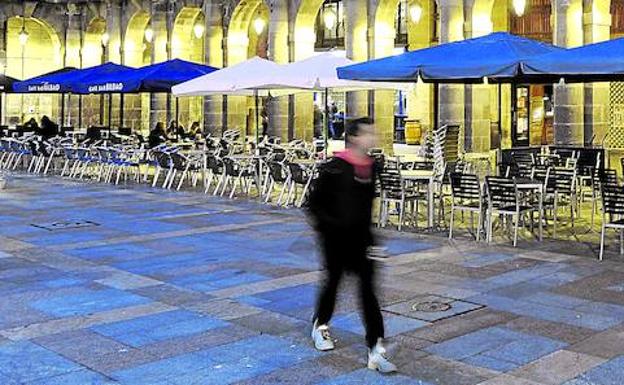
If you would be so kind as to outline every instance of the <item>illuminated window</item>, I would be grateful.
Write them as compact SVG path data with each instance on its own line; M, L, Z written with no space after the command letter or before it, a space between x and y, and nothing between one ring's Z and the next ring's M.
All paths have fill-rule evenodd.
M319 49L344 48L344 37L345 33L344 16L344 6L342 0L326 0L323 4L317 16L316 25L316 48Z

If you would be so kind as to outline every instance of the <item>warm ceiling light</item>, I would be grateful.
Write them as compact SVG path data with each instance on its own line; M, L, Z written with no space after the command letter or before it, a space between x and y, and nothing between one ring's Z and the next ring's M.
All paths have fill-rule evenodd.
M147 27L144 32L145 40L149 43L151 43L153 39L154 35L154 31L153 30L151 27Z
M258 35L262 34L265 28L266 24L265 20L259 17L255 19L254 22L253 26L256 33Z
M326 11L324 11L324 13L323 20L326 28L330 30L334 28L336 24L337 18L337 17L334 11L330 10Z
M409 13L410 19L413 23L418 24L422 16L422 12L423 12L421 5L417 3L415 3L409 7Z
M204 34L205 29L204 25L198 22L194 25L193 30L195 37L198 39L202 38Z
M29 35L24 26L23 26L21 30L18 35L18 38L20 45L25 46L29 38Z
M515 14L519 17L523 16L525 12L526 6L526 0L513 0L512 3L514 10Z
M104 32L101 37L101 41L104 46L108 45L108 43L110 39L110 35L106 32Z

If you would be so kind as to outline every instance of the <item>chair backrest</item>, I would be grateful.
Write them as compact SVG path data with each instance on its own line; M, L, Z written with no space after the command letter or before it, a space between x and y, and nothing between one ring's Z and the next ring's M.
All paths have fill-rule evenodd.
M307 168L301 164L294 162L288 162L288 168L290 172L291 176L293 182L297 184L307 184L310 174Z
M221 173L223 168L223 162L213 154L211 154L207 156L206 162L207 168L211 170L214 173Z
M451 191L453 199L468 200L480 200L482 195L481 192L481 186L477 175L473 174L467 174L456 172L451 172L449 176L451 187Z
M401 176L399 168L385 167L379 172L378 178L380 183L380 187L382 192L393 193L403 193L403 182Z
M153 151L153 154L154 158L158 164L161 168L169 168L171 165L171 158L169 154L162 151Z
M509 178L505 178L490 176L486 176L486 191L488 199L488 204L493 207L496 208L506 207L518 204L517 188L514 180Z
M604 169L602 170L598 170L594 175L594 180L595 186L599 187L605 185L618 185L617 171L613 169Z
M188 159L183 155L176 152L170 154L170 157L173 164L173 167L179 170L182 170L186 168L188 161Z
M555 180L555 187L558 194L570 195L575 192L576 184L576 169L562 168L559 167L551 169L551 174Z
M603 212L606 214L624 215L624 187L612 184L602 185Z
M285 168L283 164L277 161L268 161L267 163L271 177L275 182L285 182L287 178L286 172Z
M225 171L226 175L233 176L238 176L240 172L240 169L239 164L233 159L227 157L223 159L223 163L225 168Z
M532 172L531 179L541 182L545 189L546 194L551 194L555 192L556 188L556 180L551 172L551 167L539 165L534 167Z

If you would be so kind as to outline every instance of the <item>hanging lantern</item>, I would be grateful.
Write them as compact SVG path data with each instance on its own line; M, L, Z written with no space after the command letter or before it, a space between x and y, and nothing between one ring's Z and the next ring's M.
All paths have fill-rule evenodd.
M110 39L110 35L106 32L104 32L101 37L101 41L103 46L107 46Z
M335 12L331 10L327 10L329 11L324 11L323 19L325 26L328 30L332 30L335 26L336 25L337 17Z
M516 16L521 17L524 15L526 7L526 0L512 0L512 3Z
M254 29L257 35L261 35L263 32L266 25L266 24L265 20L260 17L259 17L254 20L254 25L253 23Z
M193 28L194 35L197 39L201 39L202 38L204 34L205 28L203 24L198 22L198 23L195 24Z
M423 12L421 5L418 3L413 3L409 8L409 13L410 19L414 24L418 24L422 16L422 12Z
M24 26L22 26L22 28L18 35L18 39L21 46L25 46L29 38L29 34L26 30Z
M145 40L149 43L151 43L153 39L154 35L154 31L153 30L151 27L147 27L144 32Z

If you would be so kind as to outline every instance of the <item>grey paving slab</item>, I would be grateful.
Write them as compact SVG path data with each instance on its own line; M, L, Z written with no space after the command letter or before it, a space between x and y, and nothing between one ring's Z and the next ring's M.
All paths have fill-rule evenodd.
M511 374L517 377L528 379L537 383L547 385L558 385L576 377L589 370L607 361L601 358L581 353L571 352L567 350L559 350L536 361L515 370Z

